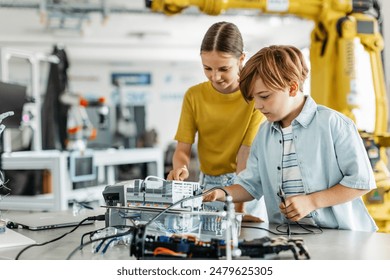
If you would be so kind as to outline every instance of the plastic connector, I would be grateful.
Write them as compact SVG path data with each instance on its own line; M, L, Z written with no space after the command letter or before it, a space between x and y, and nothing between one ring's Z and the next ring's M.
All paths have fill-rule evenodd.
M105 214L103 214L101 215L88 217L87 220L101 221L105 221Z
M6 230L6 222L4 220L0 220L0 234L5 232Z

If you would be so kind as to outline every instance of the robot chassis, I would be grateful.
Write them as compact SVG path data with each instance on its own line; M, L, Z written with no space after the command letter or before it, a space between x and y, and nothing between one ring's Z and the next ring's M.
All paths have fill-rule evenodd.
M226 210L220 214L218 221L225 222L225 226L207 226L208 233L212 233L212 238L208 240L202 240L190 231L185 233L184 227L178 223L172 223L172 219L181 220L181 215L188 213L196 217L209 217L215 213L209 213L204 210L201 196L203 189L197 182L167 181L156 177L160 182L149 180L152 175L142 180L138 179L120 182L106 187L103 193L107 208L106 217L106 227L127 228L127 221L130 216L133 224L127 232L127 239L130 246L130 255L138 259L203 259L264 258L269 255L288 251L292 252L294 259L311 259L302 239L279 236L274 238L264 237L248 241L238 241L238 225L236 219L233 203L227 203ZM159 216L164 217L162 212L167 212L166 216L162 219L162 223L169 221L170 224L180 228L179 232L169 231L161 235L158 228L155 233L148 232L147 228L150 224L150 219Z

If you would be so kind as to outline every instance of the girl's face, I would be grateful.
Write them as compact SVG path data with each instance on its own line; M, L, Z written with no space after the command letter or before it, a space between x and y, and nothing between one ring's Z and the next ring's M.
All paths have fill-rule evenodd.
M238 59L232 55L228 53L222 52L213 51L209 52L202 52L201 56L204 72L206 76L216 90L222 93L231 93L238 90L239 86L238 77L239 71L245 56L243 55Z
M297 89L297 85L295 82L292 86L285 89L278 90L274 90L267 88L261 78L257 77L256 81L254 82L252 95L254 99L255 104L255 108L262 112L269 122L281 122L282 127L286 127L290 125L293 120L298 116L299 112L296 101L297 101L296 95L298 91Z

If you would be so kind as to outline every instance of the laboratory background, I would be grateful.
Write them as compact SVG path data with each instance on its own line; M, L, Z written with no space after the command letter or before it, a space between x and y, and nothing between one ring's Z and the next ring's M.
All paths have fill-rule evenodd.
M344 1L322 0L261 1L107 0L2 0L0 4L0 187L0 259L133 259L174 258L229 259L240 258L301 259L390 259L390 175L388 158L390 142L388 123L390 67L390 1ZM271 45L293 45L303 52L311 73L304 88L317 102L353 118L361 134L378 187L361 198L379 229L374 233L330 230L307 235L305 230L289 223L282 240L276 240L277 236L245 226L240 215L234 212L228 204L222 213L203 213L197 145L192 145L190 175L184 182L166 180L177 143L174 139L178 127L184 94L192 86L206 81L200 54L200 44L205 33L212 24L220 21L233 22L241 31L247 60L261 48ZM73 239L21 251L26 246L43 243L72 229L70 225L57 228L35 228L17 220L35 215L54 214L60 219L63 213L81 221L82 217L93 216L96 221L79 227ZM87 253L77 252L80 237L88 232L90 238L85 245ZM254 224L277 232L278 225L267 224L266 214L263 223ZM196 240L189 238L187 233L195 233ZM294 230L301 239L295 239ZM138 227L142 223L149 227Z

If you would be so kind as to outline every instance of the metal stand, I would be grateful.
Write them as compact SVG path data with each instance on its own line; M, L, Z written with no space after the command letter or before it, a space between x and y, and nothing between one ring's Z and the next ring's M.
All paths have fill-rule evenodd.
M9 81L9 62L12 58L16 58L25 59L31 66L31 97L33 101L34 99L35 108L33 113L34 117L31 126L33 130L32 150L37 151L42 150L42 139L41 116L41 110L42 104L40 90L40 63L43 62L55 63L59 63L58 57L51 55L47 55L40 53L35 53L18 50L14 49L6 48L0 48L1 60L1 77L2 81L7 82ZM11 141L7 141L10 137L9 132L5 130L4 135L4 152L11 152Z

